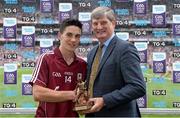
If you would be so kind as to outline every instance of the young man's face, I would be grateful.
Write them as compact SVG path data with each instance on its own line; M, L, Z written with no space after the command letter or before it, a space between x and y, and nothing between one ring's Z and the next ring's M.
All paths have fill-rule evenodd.
M81 29L79 27L75 26L70 26L66 27L64 31L62 32L64 33L60 33L61 46L69 51L74 51L79 45L81 33Z
M103 42L107 40L109 38L110 38L114 31L115 25L115 21L111 21L105 16L102 17L98 19L92 19L92 30L95 36L99 41Z

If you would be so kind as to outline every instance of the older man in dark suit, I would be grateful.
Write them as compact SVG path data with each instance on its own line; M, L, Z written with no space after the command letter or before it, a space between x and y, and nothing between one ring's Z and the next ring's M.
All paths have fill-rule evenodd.
M89 53L87 58L88 64L87 81L89 92L91 97L90 101L94 103L93 107L88 111L83 112L88 114L86 116L103 117L141 117L139 110L136 99L145 95L146 91L145 87L145 83L143 77L140 66L140 59L137 50L134 45L126 41L121 40L115 35L114 31L116 23L115 15L112 9L105 7L98 7L92 11L91 22L92 20L92 29L94 36L99 40L99 45L95 46Z

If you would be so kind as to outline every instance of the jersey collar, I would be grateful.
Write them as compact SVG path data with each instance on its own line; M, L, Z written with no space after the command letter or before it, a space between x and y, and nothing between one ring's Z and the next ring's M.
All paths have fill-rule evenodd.
M59 59L63 59L64 61L64 59L60 50L59 51L59 47L56 47L54 51L56 55ZM75 53L74 54L75 55L74 59L75 57L74 61L78 61L78 59Z

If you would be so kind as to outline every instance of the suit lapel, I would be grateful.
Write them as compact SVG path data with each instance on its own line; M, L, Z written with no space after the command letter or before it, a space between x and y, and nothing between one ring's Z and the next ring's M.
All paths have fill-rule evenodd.
M99 72L102 68L102 67L110 55L114 48L116 43L116 38L114 37L108 46L103 56L98 69L97 74L97 76Z

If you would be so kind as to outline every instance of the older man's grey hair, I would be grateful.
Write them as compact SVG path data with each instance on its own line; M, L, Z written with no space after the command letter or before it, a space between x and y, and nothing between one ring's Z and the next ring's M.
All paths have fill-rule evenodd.
M110 8L108 7L99 7L95 8L92 12L91 17L91 19L98 19L105 16L111 21L115 21L116 20L114 11Z

